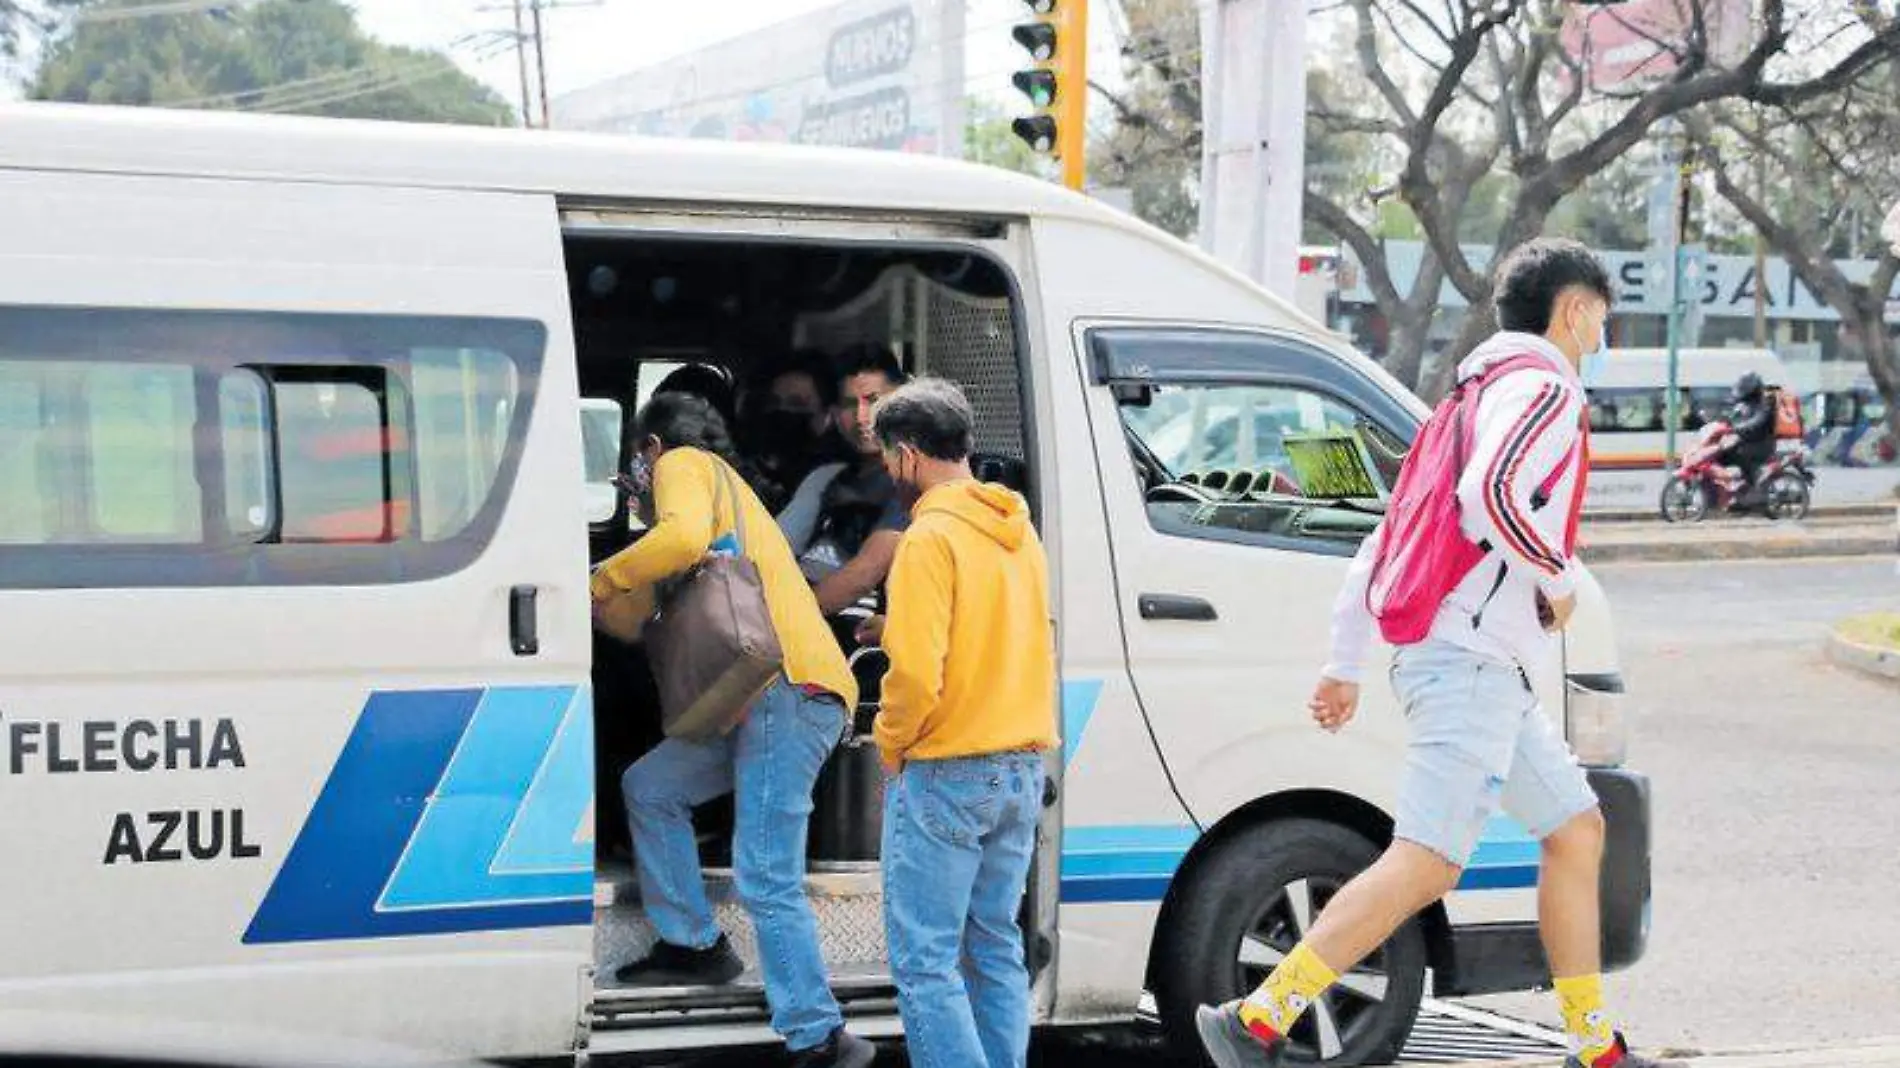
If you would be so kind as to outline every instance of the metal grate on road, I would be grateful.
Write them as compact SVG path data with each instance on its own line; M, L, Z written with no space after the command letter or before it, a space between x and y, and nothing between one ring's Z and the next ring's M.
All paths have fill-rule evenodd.
M1399 1064L1447 1064L1478 1061L1501 1061L1561 1057L1567 1052L1563 1033L1527 1022L1462 1005L1429 999L1421 1006L1420 1014L1404 1048Z

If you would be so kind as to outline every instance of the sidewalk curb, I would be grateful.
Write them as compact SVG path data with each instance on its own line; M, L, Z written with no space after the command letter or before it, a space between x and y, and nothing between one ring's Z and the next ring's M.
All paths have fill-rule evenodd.
M1761 559L1786 559L1877 555L1894 550L1894 535L1883 532L1856 531L1837 534L1770 535L1756 538L1739 538L1715 541L1683 540L1582 545L1578 554L1587 563L1646 562L1680 562Z
M1863 504L1814 506L1804 519L1818 523L1834 523L1877 522L1894 515L1900 503L1867 503ZM1595 523L1607 526L1621 526L1662 522L1657 508L1642 509L1616 509L1584 510L1582 520L1587 525ZM1749 521L1749 517L1730 518L1718 516L1710 522L1730 522L1739 524Z
M1837 630L1831 630L1826 640L1828 657L1837 665L1881 679L1900 683L1900 652L1862 644L1844 636Z
M1780 1045L1711 1050L1664 1047L1639 1049L1641 1053L1656 1059L1666 1068L1900 1068L1900 1038L1823 1044L1802 1048ZM1508 1062L1503 1067L1494 1061L1483 1068L1556 1068L1564 1062L1553 1059L1534 1059ZM1457 1068L1481 1068L1476 1063Z

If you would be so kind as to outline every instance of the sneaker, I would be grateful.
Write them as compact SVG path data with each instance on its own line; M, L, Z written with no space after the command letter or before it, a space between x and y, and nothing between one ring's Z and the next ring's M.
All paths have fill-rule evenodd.
M1202 1006L1197 1009L1195 1025L1203 1046L1217 1068L1280 1068L1284 1041L1269 1044L1256 1037L1241 1020L1239 1013L1240 1001L1235 1000L1217 1007Z
M1630 1051L1623 1035L1618 1032L1613 1048L1587 1065L1576 1055L1569 1056L1565 1062L1565 1068L1662 1068L1662 1063L1635 1054Z
M872 1044L840 1027L820 1046L795 1053L793 1057L793 1068L868 1068L876 1061L877 1051Z
M690 949L662 941L656 943L647 956L623 966L614 973L618 985L632 987L679 987L724 985L737 979L745 970L744 964L732 949L723 933L712 946L705 949Z

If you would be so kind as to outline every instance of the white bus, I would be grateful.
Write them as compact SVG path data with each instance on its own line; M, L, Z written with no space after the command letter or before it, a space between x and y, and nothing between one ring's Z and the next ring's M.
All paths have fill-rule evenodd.
M1025 490L1050 550L1060 656L1062 741L1024 915L1039 1025L1127 1019L1149 994L1167 1026L1257 980L1335 890L1388 842L1405 732L1385 687L1370 687L1361 721L1337 737L1315 730L1303 705L1325 652L1329 601L1424 408L1384 373L1286 304L1183 244L1078 195L996 170L906 155L22 104L0 110L0 723L7 819L0 822L0 998L14 1012L315 1034L514 1059L769 1041L757 976L715 989L617 990L612 971L651 942L624 847L617 774L657 736L637 653L592 634L587 569L630 538L625 503L598 481L627 455L617 428L659 369L702 362L740 379L780 352L873 341L967 387L981 415L982 472ZM1528 988L1548 980L1534 926L1538 847L1503 819L1490 829L1457 893L1407 926L1295 1034L1309 1053L1355 1064L1397 1051L1427 986L1446 996ZM1588 580L1561 660L1534 681L1592 774L1611 827L1603 904L1608 966L1628 966L1646 945L1649 891L1648 781L1623 765L1622 687L1605 599ZM868 797L850 777L852 739L820 786L809 886L838 993L859 1033L897 1033ZM1374 461L1363 501L1302 494L1287 432L1354 434ZM701 821L720 918L743 955L755 947L719 855L728 817L713 809ZM1162 457L1145 437L1177 410L1240 414L1202 422Z
M1606 471L1659 471L1664 467L1667 442L1668 353L1666 349L1608 349L1599 363L1584 376L1590 406L1592 470ZM1735 348L1691 348L1678 350L1677 448L1680 453L1707 422L1726 417L1737 380L1745 373L1756 372L1770 389L1789 385L1786 365L1772 350Z

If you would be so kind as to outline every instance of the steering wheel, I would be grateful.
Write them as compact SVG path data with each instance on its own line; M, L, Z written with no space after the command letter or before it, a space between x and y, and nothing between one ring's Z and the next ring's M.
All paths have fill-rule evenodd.
M1175 481L1156 486L1148 490L1145 495L1145 501L1150 504L1176 503L1181 504L1206 504L1213 503L1218 499L1216 495L1197 485L1185 482Z

